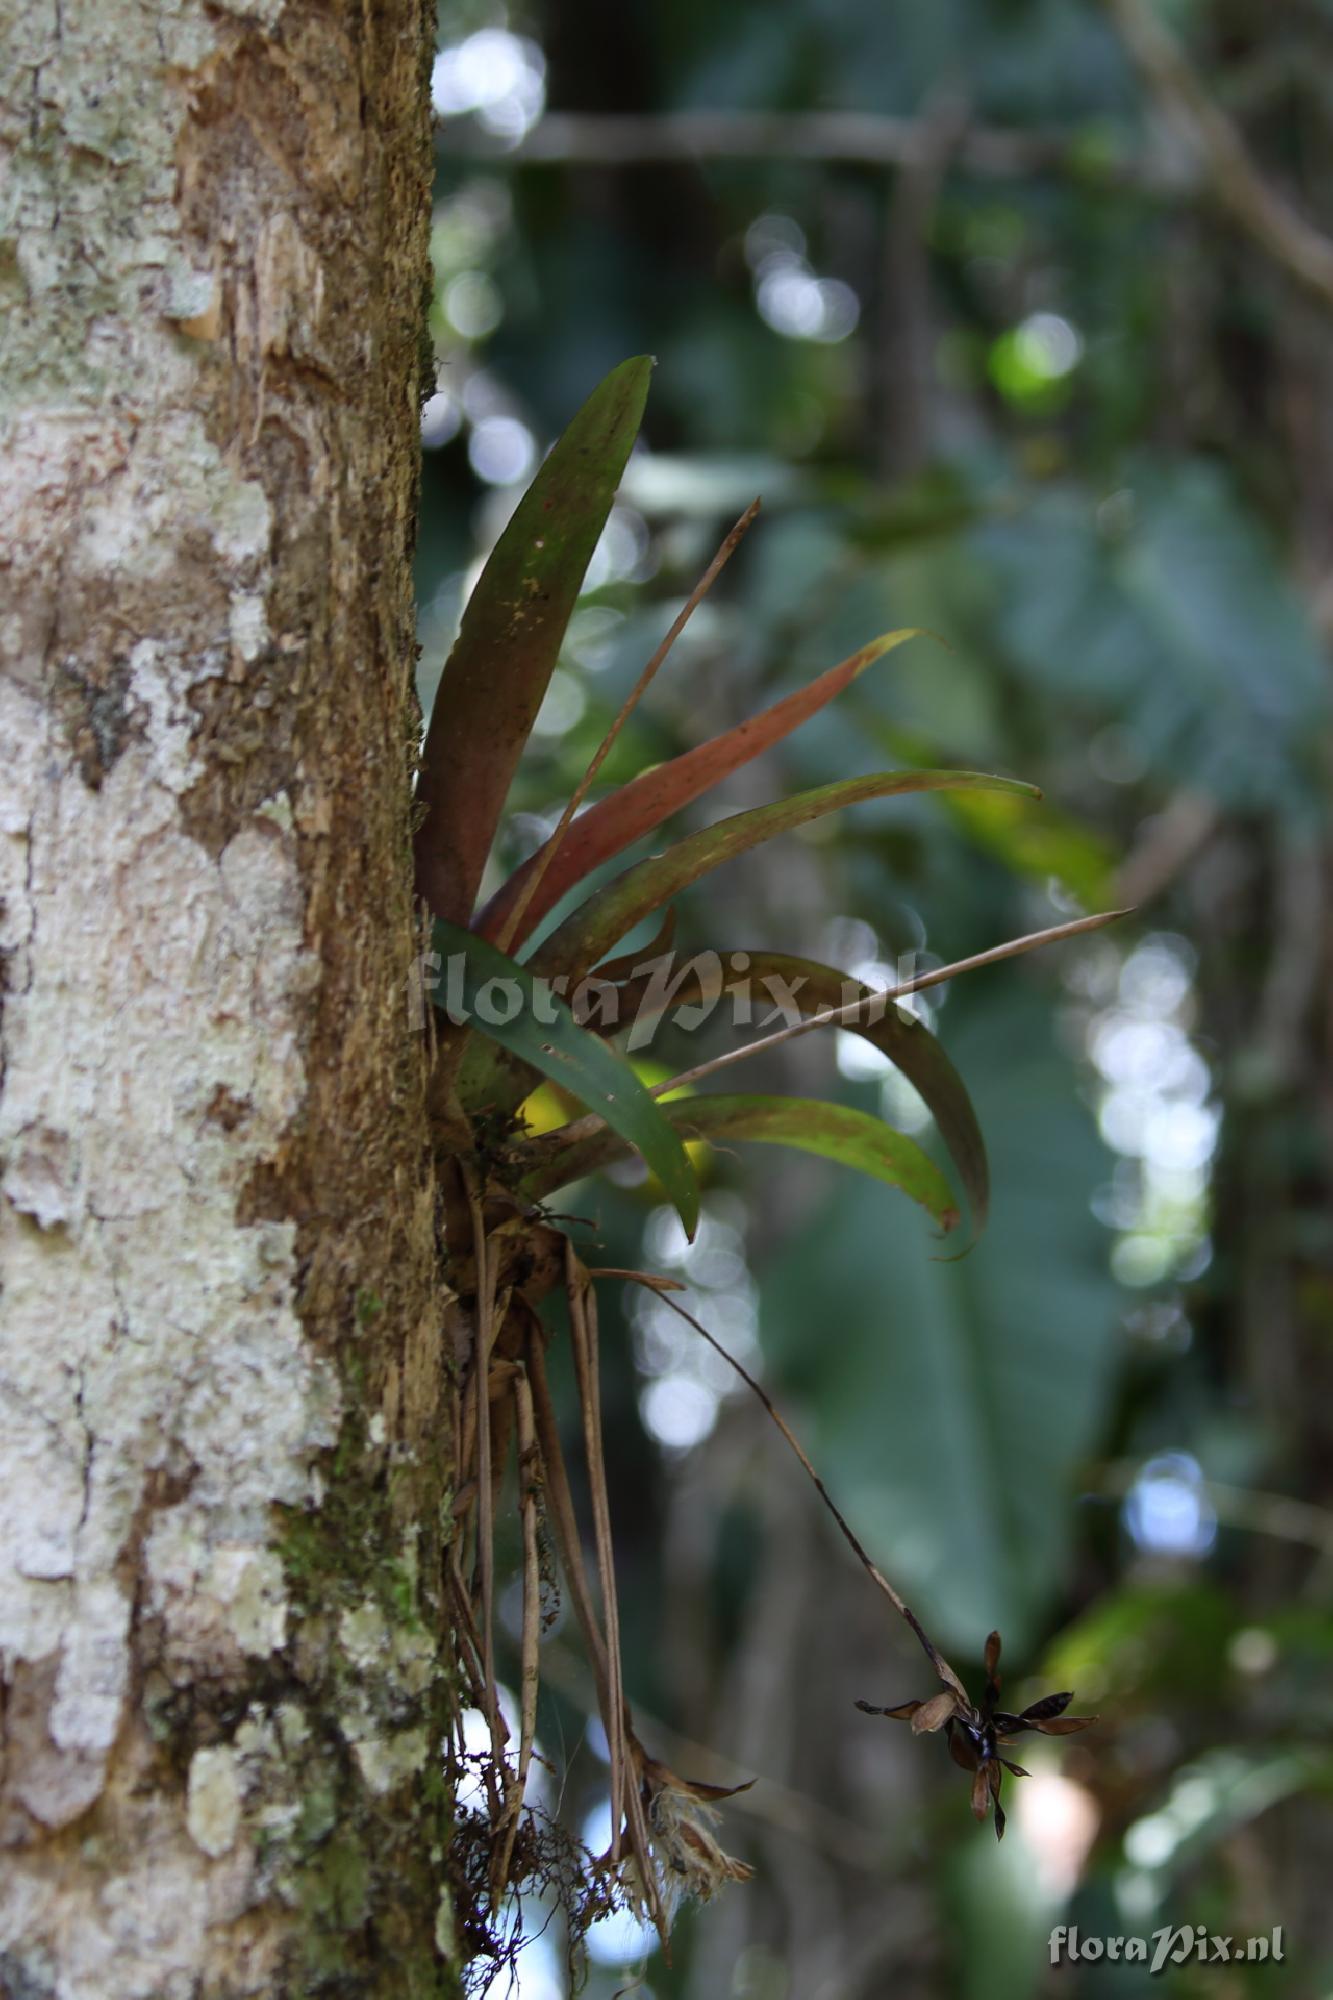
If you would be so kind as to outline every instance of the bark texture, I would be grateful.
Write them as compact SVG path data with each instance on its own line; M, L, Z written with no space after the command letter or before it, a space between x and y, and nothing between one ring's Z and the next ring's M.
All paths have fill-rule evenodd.
M406 0L6 0L0 294L5 339L0 544L0 1000L0 1680L0 1993L122 2000L293 1993L448 1994L455 1990L440 1862L449 1829L437 1750L446 1648L434 1590L448 1463L436 1239L422 1091L423 1045L412 1016L409 776L415 740L411 582L430 167L426 75L433 14Z

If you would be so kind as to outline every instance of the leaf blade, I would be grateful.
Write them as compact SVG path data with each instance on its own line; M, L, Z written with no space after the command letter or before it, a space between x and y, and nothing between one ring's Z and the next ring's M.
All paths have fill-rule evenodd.
M1040 797L1035 787L989 774L960 771L908 771L879 773L820 786L725 819L683 839L666 850L626 870L579 906L543 945L532 962L545 974L581 975L640 921L704 874L782 832L791 831L843 807L877 798L936 790L1000 790Z
M964 1082L938 1039L922 1024L889 1002L880 1020L846 1022L846 1030L859 1035L886 1056L918 1092L932 1116L957 1173L970 1210L974 1238L982 1234L989 1211L990 1179L985 1141ZM754 951L721 957L726 993L792 1005L804 1016L872 995L873 989L820 962L780 952ZM650 976L623 989L623 1017L644 1021L653 1018L643 1010L652 987ZM661 987L665 1003L660 1011L695 1003L690 989ZM633 956L643 963L655 955L653 945Z
M810 1396L819 1451L834 1451L867 1532L894 1541L895 1581L949 1654L995 1625L1015 1655L1035 1643L1066 1569L1073 1517L1067 1501L1096 1442L1119 1355L1119 1304L1089 1200L1108 1172L1108 1152L1074 1087L1072 1060L1053 1043L1044 1001L1023 981L1007 980L959 1020L951 1050L974 1081L978 1115L987 1135L995 1182L991 1227L969 1258L949 1262L916 1254L919 1229L902 1203L885 1202L866 1180L850 1180L777 1250L761 1276L765 1353L786 1395ZM811 1326L839 1326L842 1338L810 1347ZM1077 1685L1078 1675L1062 1671L1060 1685Z
M807 1099L762 1095L718 1096L659 1100L661 1112L683 1139L717 1142L746 1140L785 1145L852 1167L903 1192L927 1210L947 1233L960 1219L948 1183L937 1166L914 1141L869 1114L847 1106ZM563 1148L544 1142L549 1156L523 1183L525 1191L537 1198L615 1158L620 1147L616 1135L603 1131Z
M541 704L591 556L602 531L641 421L653 362L641 355L621 364L596 388L552 448L501 535L464 610L458 636L444 668L423 750L417 800L427 808L415 840L417 887L435 915L464 925L469 917L515 768Z
M883 634L810 683L737 726L635 777L581 814L568 830L526 909L514 944L520 943L576 884L771 746L784 739L837 696L877 660L920 632L914 627ZM545 849L539 849L502 885L478 919L479 934L498 939L508 915L522 896L525 882L538 867Z
M603 1118L619 1140L639 1154L658 1177L692 1239L698 1219L698 1189L694 1172L679 1134L620 1053L577 1024L563 1001L530 972L487 942L445 920L437 919L432 930L432 945L446 967L445 990L451 1008L457 1000L463 1019L560 1085ZM521 1001L515 1014L503 1020L487 1019L476 1003L487 984L503 979Z

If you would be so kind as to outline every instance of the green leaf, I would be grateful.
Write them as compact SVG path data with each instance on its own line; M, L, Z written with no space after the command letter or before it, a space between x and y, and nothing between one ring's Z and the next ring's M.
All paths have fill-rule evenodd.
M984 1139L964 1083L938 1040L926 1027L889 1002L881 1019L844 1024L847 1032L856 1033L884 1054L915 1088L930 1112L953 1162L969 1204L974 1235L982 1234L989 1205L989 1172ZM722 982L728 995L740 995L762 1006L787 1002L804 1017L871 995L873 989L820 962L777 952L754 951L721 956ZM642 1009L651 975L622 989L621 1018L647 1023L652 1017ZM697 1003L697 994L684 987L670 995L662 1012ZM642 963L653 958L651 946L634 956Z
M947 1232L960 1218L944 1175L915 1142L869 1114L849 1107L814 1100L764 1095L722 1095L666 1099L659 1109L683 1139L713 1142L748 1140L783 1145L831 1159L899 1189L926 1208ZM615 1158L622 1149L613 1134L599 1133L571 1145L559 1146L555 1135L534 1145L551 1154L523 1183L525 1191L537 1198Z
M494 548L464 611L458 637L443 671L423 752L417 799L427 809L415 840L417 886L434 914L464 924L469 917L514 772L547 688L592 553L602 532L642 417L652 365L651 356L622 362L595 390L548 455Z
M1327 791L1319 751L1328 715L1327 675L1317 633L1280 556L1221 465L1203 457L1182 460L1143 452L1123 468L1131 506L1109 532L1100 488L1048 482L1022 503L969 534L958 554L972 590L985 593L977 609L993 658L1090 733L1107 720L1119 725L1132 757L1170 791L1198 790L1234 811L1304 811Z
M580 976L639 922L705 873L780 833L796 829L845 806L881 797L938 790L998 790L1040 797L1037 788L998 776L962 771L907 770L882 773L827 784L730 817L685 838L663 852L628 869L578 907L544 944L532 963L544 973Z
M1149 1708L1158 1712L1171 1703L1194 1701L1201 1690L1214 1684L1234 1633L1249 1620L1237 1602L1214 1582L1196 1575L1136 1579L1132 1576L1098 1598L1061 1633L1044 1655L1041 1671L1043 1685L1073 1688L1094 1707L1113 1688L1117 1711L1123 1715ZM1333 1660L1320 1662L1324 1679Z
M432 945L442 962L442 996L449 1018L461 1018L555 1082L604 1119L618 1137L639 1154L658 1177L692 1239L698 1218L698 1190L694 1172L678 1133L625 1059L596 1035L577 1025L565 1004L544 981L485 941L444 920L435 920ZM497 981L498 993L488 1000L485 988Z
M957 2000L1037 2000L1043 1989L1052 1926L1062 1915L1062 1900L1031 1862L1028 1849L1011 1835L998 1849L975 1838L956 1840L935 1877L941 1934L951 1939L954 1970L950 1990ZM1021 1795L1023 1780L1013 1787L1015 1797Z
M677 757L648 769L580 814L568 828L527 909L515 945L531 934L545 915L583 879L767 749L787 737L855 681L872 664L919 632L906 628L877 638L808 684L746 721ZM552 844L548 841L501 886L478 921L479 934L497 939L528 878Z

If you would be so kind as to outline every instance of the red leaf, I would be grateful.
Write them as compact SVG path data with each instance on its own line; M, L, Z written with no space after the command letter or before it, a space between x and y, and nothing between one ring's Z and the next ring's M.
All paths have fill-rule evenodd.
M509 946L513 949L534 930L541 920L576 884L769 747L785 738L851 684L870 664L918 633L906 628L878 638L806 686L726 732L669 761L643 773L581 814L568 828ZM529 876L540 863L541 848L504 883L481 914L477 926L483 936L498 937Z

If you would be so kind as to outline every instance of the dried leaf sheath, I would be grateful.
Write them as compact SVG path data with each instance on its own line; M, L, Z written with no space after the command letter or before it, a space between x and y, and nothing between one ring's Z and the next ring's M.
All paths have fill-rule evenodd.
M476 1274L475 1330L471 1381L477 1444L477 1571L480 1588L480 1636L483 1706L491 1738L493 1763L507 1804L510 1787L510 1774L506 1751L507 1732L500 1714L495 1671L493 1637L494 1563L494 1473L492 1465L489 1396L490 1358L495 1336L493 1269L488 1253L482 1204L473 1174L465 1174ZM496 1901L497 1889L493 1880L492 1895Z
M595 1298L570 1243L566 1241L566 1282L573 1348L583 1422L587 1473L592 1499L599 1581L604 1611L611 1724L608 1733L611 1774L612 1829L610 1855L613 1863L619 1860L622 1821L626 1805L625 1707L619 1637L619 1614L601 1427L597 1329Z
M515 1841L518 1834L535 1743L540 1672L539 1653L541 1616L538 1529L540 1474L540 1455L536 1437L532 1393L526 1369L520 1365L512 1383L515 1405L523 1553L520 1694L520 1740L516 1778L506 1803L499 1858L494 1874L501 1888L509 1882Z
M613 1704L608 1649L591 1600L583 1568L581 1543L548 1380L540 1332L535 1330L528 1345L528 1365L533 1390L535 1426L541 1451L552 1528L594 1679L600 1714L609 1745L619 1734L632 1757L637 1751L622 1699L619 1709ZM646 1913L665 1943L669 1927L649 1849L649 1838L639 1786L628 1786L625 1817L631 1855L637 1869Z

